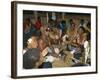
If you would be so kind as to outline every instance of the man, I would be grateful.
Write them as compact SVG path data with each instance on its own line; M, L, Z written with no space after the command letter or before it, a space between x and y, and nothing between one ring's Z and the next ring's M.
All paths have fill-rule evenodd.
M24 51L25 53L23 55L23 68L26 69L30 69L35 68L38 61L39 61L40 55L40 51L37 47L38 45L36 37L32 37L30 38L29 38L27 43L28 45L26 51Z

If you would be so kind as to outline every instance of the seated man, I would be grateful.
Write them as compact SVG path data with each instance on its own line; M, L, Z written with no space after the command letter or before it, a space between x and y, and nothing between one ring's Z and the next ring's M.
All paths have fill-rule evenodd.
M26 69L31 69L36 67L36 63L39 61L40 51L37 47L38 45L36 37L32 37L30 38L29 38L27 43L28 45L26 51L24 49L23 60L23 68Z

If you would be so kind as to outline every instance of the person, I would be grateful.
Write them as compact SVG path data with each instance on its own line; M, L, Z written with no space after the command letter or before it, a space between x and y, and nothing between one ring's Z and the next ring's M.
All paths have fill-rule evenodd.
M66 28L66 23L63 19L59 24L58 26L61 31L64 32Z
M87 38L88 36L86 34L85 38L83 46L84 44L84 63L87 63L87 61L90 57L90 47L89 42Z
M24 22L23 23L23 31L26 33L28 33L30 30L31 23L30 18L26 18Z
M76 40L76 44L74 45L76 45L76 49L73 50L75 50L74 54L75 52L74 56L75 58L80 59L80 57L85 57L83 56L84 54L84 47L85 49L84 44L87 39L86 36L87 38L87 33L85 31L84 27L79 27Z
M27 47L27 40L32 36L33 32L33 31L30 18L26 18L23 24L23 46L24 48Z
M69 19L67 25L67 30L69 30L74 22L74 20L73 19Z
M87 38L89 42L91 38L91 24L92 23L88 22L85 28L87 34Z
M76 42L76 39L75 39L77 35L77 26L75 25L75 23L72 23L68 31L68 29L65 35L66 35L65 37L67 37L66 44L69 44L73 42ZM64 37L64 36L63 37Z
M40 56L41 56L40 61L39 65L40 64L39 68L52 68L52 63L50 61L51 57L54 58L52 56L48 56L49 53L48 52L49 47L47 47L47 45L43 36L38 40L38 47L40 51ZM49 60L49 58L50 58L50 59Z
M51 32L50 30L48 37L49 37L49 40L48 41L50 42L50 46L52 44L59 44L60 43L59 39L60 41L60 30L57 28L53 28Z
M84 27L85 28L86 27L86 23L84 19L81 19L80 22L79 27Z
M45 39L41 38L38 40L38 48L39 48L41 52L46 48L46 44Z
M48 27L51 28L56 27L56 21L52 19L49 19L48 23Z
M87 23L85 28L87 32L91 32L91 24L88 20L88 23Z
M85 31L84 27L80 27L77 31L76 35L70 39L67 43L68 45L67 44L67 48L74 56L74 58L78 59L79 61L82 56L83 56L84 48L85 37L86 35L85 36ZM73 36L75 33L72 35Z
M41 21L41 19L42 18L38 17L36 23L35 22L35 27L37 30L41 30L40 29L43 25Z
M84 51L84 52L82 56L83 56L83 60L82 61L86 64L88 59L90 59L90 54L91 56L90 51L90 43L88 33L85 28L82 28L81 26L79 33L79 38L77 38L78 40L77 39L78 43L80 43L81 46L82 44ZM82 31L82 29L83 29L83 30Z
M40 52L38 48L37 49L38 43L37 42L37 38L33 36L34 37L29 38L27 44L28 44L27 49L24 50L23 57L23 68L26 69L31 69L36 68L36 64L39 60L40 56ZM25 52L25 50L26 50L26 51Z
M86 34L87 34L85 28L83 27L79 27L77 35L77 43L81 45L83 45L85 40Z

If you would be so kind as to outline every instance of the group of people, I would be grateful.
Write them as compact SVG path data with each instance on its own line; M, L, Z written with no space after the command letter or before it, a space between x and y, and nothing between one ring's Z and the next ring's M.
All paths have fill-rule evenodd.
M50 19L47 24L44 25L41 20L41 17L38 17L36 22L33 25L29 18L25 19L24 23L23 24L23 68L25 69L42 68L52 68L53 66L52 64L54 60L59 59L63 60L66 64L65 57L67 56L67 52L66 54L65 51L69 51L73 56L71 59L73 63L69 65L73 66L79 63L81 63L85 65L89 65L91 64L90 55L90 51L91 31L91 26L89 21L87 22L86 23L84 19L81 19L79 25L76 24L74 20L75 19L70 19L68 23L64 20L59 19L55 20Z

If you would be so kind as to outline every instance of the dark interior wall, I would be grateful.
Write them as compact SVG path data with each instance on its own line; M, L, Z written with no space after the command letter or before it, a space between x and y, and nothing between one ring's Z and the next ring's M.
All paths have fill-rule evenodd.
M91 15L89 14L66 14L66 17L67 23L69 19L74 19L75 22L78 26L79 24L81 19L84 19L86 23L87 22L89 22L87 21L91 22Z
M90 14L76 13L65 13L64 20L66 20L67 23L70 19L73 19L78 26L79 24L81 19L84 19L87 23L87 21L91 22L91 15ZM34 14L34 11L25 11L27 10L23 11L23 22L26 18L30 18L33 23L35 23L36 19L34 18L36 18ZM46 16L46 12L41 12L37 15L40 16L41 16L42 21L45 25L46 24L46 20L47 20ZM61 13L56 12L56 15L59 17L63 16L61 14ZM51 15L51 12L47 12L50 13Z

